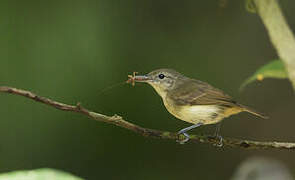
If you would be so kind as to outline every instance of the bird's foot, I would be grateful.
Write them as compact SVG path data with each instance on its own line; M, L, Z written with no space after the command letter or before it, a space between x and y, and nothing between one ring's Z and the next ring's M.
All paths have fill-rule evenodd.
M184 144L186 142L190 139L190 137L186 132L192 129L200 126L204 124L201 123L197 123L197 124L192 125L179 131L178 134L179 135L181 134L185 136L185 139L181 140L177 140L177 142L181 143L179 144Z
M185 144L188 140L189 142L190 136L185 132L179 131L178 134L179 136L181 134L185 136L185 139L175 141L181 144Z
M223 137L219 135L215 135L212 137L218 141L217 143L214 143L214 146L218 147L222 147L223 145Z

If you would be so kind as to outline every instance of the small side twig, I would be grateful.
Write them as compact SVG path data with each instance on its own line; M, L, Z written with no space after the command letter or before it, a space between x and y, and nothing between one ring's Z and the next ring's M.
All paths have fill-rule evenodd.
M146 137L150 137L163 139L176 140L182 140L184 137L173 132L163 131L145 128L142 127L124 120L122 117L117 115L111 116L104 115L99 113L93 112L81 106L79 102L77 105L70 105L58 102L45 97L39 96L29 91L24 90L11 87L0 86L0 92L13 94L22 96L47 105L63 111L69 111L78 113L83 114L95 120L116 125L132 131ZM295 143L283 142L278 142L274 141L264 142L248 140L240 139L228 138L224 138L223 143L224 147L228 147L237 148L237 147L247 149L287 149L291 150L295 149ZM212 144L213 145L218 143L218 140L210 136L202 135L191 135L190 143L191 142Z

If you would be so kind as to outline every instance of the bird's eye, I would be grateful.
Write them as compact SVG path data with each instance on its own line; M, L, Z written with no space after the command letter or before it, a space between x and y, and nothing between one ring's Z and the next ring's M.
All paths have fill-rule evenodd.
M161 79L164 79L165 77L165 75L164 74L160 74L157 76Z

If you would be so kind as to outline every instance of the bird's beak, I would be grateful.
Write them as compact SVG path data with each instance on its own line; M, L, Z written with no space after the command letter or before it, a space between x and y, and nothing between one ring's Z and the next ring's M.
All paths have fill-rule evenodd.
M148 82L152 79L147 75L136 75L137 72L133 72L133 73L132 75L128 75L128 80L125 82L128 83L132 84L133 87L135 84L135 82Z
M135 75L134 77L134 81L137 82L146 82L152 79L148 76L146 75Z

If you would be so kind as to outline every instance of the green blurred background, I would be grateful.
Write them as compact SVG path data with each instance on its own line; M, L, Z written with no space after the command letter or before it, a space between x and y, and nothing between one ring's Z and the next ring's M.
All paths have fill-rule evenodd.
M127 1L111 0L53 0L49 1L27 0L1 0L0 11L0 84L30 90L40 95L71 104L81 102L84 107L108 115L119 114L129 121L144 127L172 131L176 131L189 125L176 119L165 110L160 98L150 86L141 83L136 86L124 85L99 94L101 90L116 83L126 80L127 75L135 71L146 73L157 68L173 68L188 76L206 81L230 94L238 101L268 114L271 118L266 121L245 113L224 120L221 132L224 137L230 137L263 140L295 141L294 134L294 112L295 102L294 93L288 80L266 80L261 83L252 83L241 94L238 89L242 82L258 68L277 57L276 53L270 42L265 29L259 17L245 10L245 1L229 1L222 5L219 0L205 1L159 1L155 0L141 1L131 0ZM241 161L253 155L257 156L272 157L281 161L295 173L295 161L294 152L271 150L219 149L207 144L190 144L180 145L172 141L145 138L129 131L115 126L95 121L79 114L63 112L21 97L0 93L0 172L47 167L61 169L87 179L141 179L145 180L170 179L229 179ZM291 27L295 30L295 15L294 11L295 1L287 0L279 2ZM194 133L214 133L214 125L194 129Z

